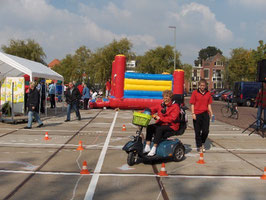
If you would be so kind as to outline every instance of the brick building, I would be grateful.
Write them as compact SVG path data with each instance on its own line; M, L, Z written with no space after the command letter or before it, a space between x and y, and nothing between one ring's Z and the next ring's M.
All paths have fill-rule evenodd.
M224 64L222 61L223 60L223 56L219 53L214 56L210 57L205 60L203 60L202 65L192 67L192 73L191 77L192 77L191 81L189 84L186 80L185 83L185 89L187 92L192 91L198 88L198 81L203 78L207 80L208 86L208 90L224 88L223 78Z
M210 57L205 60L203 60L202 65L201 77L205 79L207 79L206 80L208 84L208 90L215 89L219 89L224 87L223 83L223 79L224 63L222 62L223 58L223 56L219 53L214 56Z

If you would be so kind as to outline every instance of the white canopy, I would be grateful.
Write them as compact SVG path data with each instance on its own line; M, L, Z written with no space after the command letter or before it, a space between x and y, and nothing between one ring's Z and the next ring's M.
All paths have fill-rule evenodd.
M63 81L65 79L61 75L52 70L48 67L40 63L29 60L19 57L7 54L0 52L0 80L1 80L6 77L19 77L25 75L23 74L27 74L30 76L31 80L35 80L32 78L42 78L55 80L59 80Z

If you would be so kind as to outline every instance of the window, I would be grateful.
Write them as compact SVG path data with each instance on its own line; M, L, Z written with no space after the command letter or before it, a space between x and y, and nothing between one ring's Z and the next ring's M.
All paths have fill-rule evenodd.
M209 69L204 69L204 77L205 79L209 79Z
M213 64L216 66L222 66L223 64L223 62L221 61L217 61Z

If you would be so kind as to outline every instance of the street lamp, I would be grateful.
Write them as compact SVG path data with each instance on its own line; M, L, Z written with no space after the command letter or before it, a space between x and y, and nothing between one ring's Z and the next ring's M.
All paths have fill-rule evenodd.
M174 71L176 68L176 26L169 26L168 28L174 29Z

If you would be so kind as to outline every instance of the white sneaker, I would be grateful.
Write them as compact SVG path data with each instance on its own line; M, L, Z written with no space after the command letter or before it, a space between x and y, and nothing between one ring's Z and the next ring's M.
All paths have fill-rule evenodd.
M150 150L150 145L145 145L145 148L143 149L143 153L147 153L150 152L151 148Z
M147 156L154 156L156 153L156 147L153 146L151 150L148 154Z

